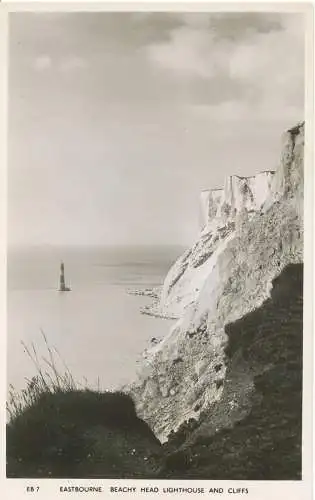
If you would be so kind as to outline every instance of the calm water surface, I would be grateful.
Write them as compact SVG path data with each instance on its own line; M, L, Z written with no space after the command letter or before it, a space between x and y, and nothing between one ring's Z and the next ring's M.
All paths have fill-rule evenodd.
M44 331L50 345L58 350L76 380L83 383L86 378L91 387L99 384L102 389L116 387L134 378L142 351L148 346L151 338L165 336L173 322L139 314L139 308L151 299L143 297L128 295L126 289L153 287L161 284L170 266L183 250L177 247L69 248L50 248L9 250L8 261L8 296L7 300L8 350L8 382L21 389L25 384L25 377L32 377L37 371L23 349L21 341L30 346L33 342L40 358L48 355L40 329ZM65 264L66 282L73 288L70 293L58 293L59 270L61 258ZM46 362L40 361L44 368Z

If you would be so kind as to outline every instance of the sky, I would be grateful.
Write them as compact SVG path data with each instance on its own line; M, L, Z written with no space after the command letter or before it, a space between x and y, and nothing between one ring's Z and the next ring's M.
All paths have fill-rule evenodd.
M189 244L198 236L199 197L201 189L221 187L227 174L253 175L259 171L278 168L282 132L304 118L304 20L302 14L245 13L14 13L10 14L9 33L8 186L8 245L72 245Z

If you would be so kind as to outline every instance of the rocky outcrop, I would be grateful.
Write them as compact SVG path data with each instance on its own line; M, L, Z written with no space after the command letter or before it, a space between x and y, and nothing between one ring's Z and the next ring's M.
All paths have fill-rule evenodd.
M235 321L259 307L269 297L272 281L289 263L299 263L303 261L303 166L304 122L286 132L284 139L283 152L277 172L266 171L249 178L233 176L226 180L223 190L202 192L202 204L203 228L197 242L179 258L166 277L159 305L161 313L176 315L179 319L168 335L148 352L138 378L129 390L136 401L138 413L153 429L160 439L165 441L170 432L176 430L188 419L198 420L201 414L217 402L221 400L226 382L226 367L225 348L228 341L224 325ZM253 380L249 374L245 385L250 389L253 385Z

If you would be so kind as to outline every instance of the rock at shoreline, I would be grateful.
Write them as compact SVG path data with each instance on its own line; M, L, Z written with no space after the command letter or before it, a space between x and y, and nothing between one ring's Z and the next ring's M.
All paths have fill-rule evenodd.
M160 297L160 293L161 291L159 287L154 287L156 288L136 289L127 289L127 294L131 295L135 295L149 297L155 299L159 299Z

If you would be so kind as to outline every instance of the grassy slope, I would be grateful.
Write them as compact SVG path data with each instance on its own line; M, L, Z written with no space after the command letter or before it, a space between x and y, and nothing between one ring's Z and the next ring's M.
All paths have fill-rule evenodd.
M148 477L155 474L161 447L159 442L147 425L137 417L133 402L129 397L121 393L100 393L87 390L81 391L62 391L43 393L37 401L14 418L7 426L7 476L13 477Z

